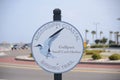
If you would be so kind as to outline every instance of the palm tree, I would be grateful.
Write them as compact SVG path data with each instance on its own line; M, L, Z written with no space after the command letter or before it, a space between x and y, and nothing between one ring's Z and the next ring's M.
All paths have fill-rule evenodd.
M89 32L86 28L85 33L85 40L87 43L87 33Z
M100 31L100 38L101 40L101 36L103 33L104 32Z
M112 36L113 32L111 30L110 32L110 40L112 40Z
M112 37L113 32L111 31L109 31L109 45L113 44Z
M107 38L103 37L101 40L101 41L104 45L107 41Z
M94 31L90 32L92 33L92 38L94 43L94 35L97 33Z
M117 45L118 43L118 36L119 32L117 30L115 33L114 31L115 37L115 41Z

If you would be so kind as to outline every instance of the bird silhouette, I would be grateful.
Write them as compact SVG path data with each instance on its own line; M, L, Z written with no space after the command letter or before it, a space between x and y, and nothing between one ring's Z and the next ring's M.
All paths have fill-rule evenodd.
M47 59L49 57L54 58L54 57L51 53L50 48L53 41L58 37L60 33L64 28L60 29L53 34L46 40L45 41L42 46L41 44L36 45L36 47L39 47L40 53L46 57Z

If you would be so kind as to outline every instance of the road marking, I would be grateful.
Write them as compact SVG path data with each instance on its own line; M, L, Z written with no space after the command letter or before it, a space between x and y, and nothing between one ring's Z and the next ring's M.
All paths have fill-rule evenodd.
M42 69L37 66L29 65L25 65L15 64L3 63L1 64L0 62L0 67L4 67L8 68L6 67L13 68L17 68L28 69L32 69L37 70L40 69L38 70Z
M11 68L15 68L26 69L32 69L37 70L42 68L32 67L22 66L18 66L6 65L0 65L0 67L6 67L7 69L7 67Z
M105 69L107 70L98 70L94 69L96 70L92 69L85 69L87 70L83 69L81 69L75 68L77 69L73 69L72 72L88 72L92 73L90 72L95 73L105 73L116 74L120 74L120 70L114 71L112 69L112 72L109 68L109 70Z
M112 70L111 69L100 69L98 68L98 69L94 69L94 68L91 69L91 68L75 68L73 70L71 70L71 72L89 72L90 73L92 72L92 73L111 73L111 74L120 74L120 69ZM0 67L6 67L7 68L9 67L9 68L19 68L19 69L33 69L33 70L42 70L42 68L40 68L39 66L36 66L36 65L21 65L21 64L0 63ZM98 69L99 69L99 70Z

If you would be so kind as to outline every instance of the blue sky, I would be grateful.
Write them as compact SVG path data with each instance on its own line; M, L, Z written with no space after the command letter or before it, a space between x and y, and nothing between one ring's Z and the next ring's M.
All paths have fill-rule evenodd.
M62 21L68 22L75 26L80 32L84 38L85 29L88 29L89 31L88 38L91 41L92 36L91 33L92 30L96 30L96 24L98 23L97 27L98 35L98 39L99 37L99 31L103 31L103 33L102 37L104 36L108 38L109 38L109 31L114 31L112 32L119 31L120 33L120 21L117 20L117 18L120 18L120 0L0 0L0 42L6 41L7 42L13 43L20 42L31 42L33 36L35 32L39 27L47 22L52 21L53 19L53 10L56 8L60 8L62 11ZM114 41L114 36L113 39Z

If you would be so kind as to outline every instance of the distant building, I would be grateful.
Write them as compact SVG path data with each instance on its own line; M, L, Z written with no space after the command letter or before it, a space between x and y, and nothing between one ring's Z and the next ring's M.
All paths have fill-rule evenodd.
M10 43L2 42L4 43L0 43L0 51L7 51L11 50L11 46L12 47Z

